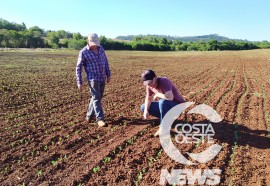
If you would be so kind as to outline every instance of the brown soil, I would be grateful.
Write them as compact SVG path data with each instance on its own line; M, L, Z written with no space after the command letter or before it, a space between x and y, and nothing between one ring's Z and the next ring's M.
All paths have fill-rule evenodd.
M75 83L74 70L77 56L77 52L1 52L0 67L1 80L0 117L0 185L159 185L161 169L200 169L204 170L218 168L222 170L220 185L267 185L270 181L270 169L269 162L270 158L269 123L270 94L268 53L263 50L254 51L222 52L153 53L149 52L107 52L113 76L111 83L106 86L103 104L108 127L100 128L94 123L85 122L85 113L90 97L88 89L86 85L82 93L78 91ZM222 145L222 149L214 159L204 164L198 164L190 166L179 164L166 155L161 146L158 138L152 137L159 125L159 120L152 118L148 120L142 120L142 114L139 109L144 100L145 91L140 81L140 73L146 69L153 69L161 76L167 76L178 88L187 101L194 101L197 105L203 103L213 107L221 116L223 121L213 125L215 132L214 140L216 144ZM198 153L206 149L209 144L181 144L174 143L186 157L186 152ZM205 118L198 115L189 116L181 115L178 120L193 123L203 122Z

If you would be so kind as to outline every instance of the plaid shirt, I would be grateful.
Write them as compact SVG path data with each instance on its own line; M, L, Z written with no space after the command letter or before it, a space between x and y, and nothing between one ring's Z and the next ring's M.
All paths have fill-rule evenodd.
M79 53L79 55L76 68L76 76L77 84L80 85L82 84L82 67L84 67L86 75L86 80L89 81L93 80L102 82L106 80L106 76L109 77L111 76L108 61L104 50L102 46L98 46L98 54L96 54L91 50L90 49L89 45L86 45Z

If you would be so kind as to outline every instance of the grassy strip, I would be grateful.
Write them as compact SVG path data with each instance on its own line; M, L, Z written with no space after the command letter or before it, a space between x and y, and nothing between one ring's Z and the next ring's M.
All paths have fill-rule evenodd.
M258 75L255 74L252 70L253 77L254 76L256 75L257 76L255 77L254 77L258 85L259 84L261 85L262 94L263 102L264 121L265 121L266 128L268 131L268 138L270 138L270 133L269 120L269 118L270 120L268 111L267 107L267 103L268 101L267 96L264 85L262 81L262 77L260 83L258 80Z
M234 163L234 159L237 154L239 134L238 133L238 124L237 121L234 125L234 130L235 128L234 135L234 147L232 149L231 159L229 165L231 166L230 173L230 177L229 186L232 186L233 184L232 176L234 173L234 169L233 165ZM242 106L244 97L246 97L249 91L249 88L247 78L245 71L244 64L243 65L243 72L246 88L244 93L241 97L237 107L237 120L238 122L241 121L241 115L240 115L242 111Z
M267 130L268 130L268 138L270 138L270 134L269 119L269 114L267 108L267 97L264 86L262 83L261 86L263 97L263 102L264 118L265 122Z

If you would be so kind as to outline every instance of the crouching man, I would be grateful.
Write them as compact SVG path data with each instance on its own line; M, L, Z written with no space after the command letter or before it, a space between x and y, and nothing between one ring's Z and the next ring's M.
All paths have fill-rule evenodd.
M142 73L141 78L146 88L146 92L145 103L141 105L141 109L143 112L143 119L147 119L150 115L155 117L160 118L160 123L165 115L170 109L178 104L182 103L186 102L185 101L178 91L174 85L168 78L164 77L157 77L154 71L150 70L147 70ZM160 130L159 130L153 135L155 136L159 136ZM155 100L159 99L159 101Z

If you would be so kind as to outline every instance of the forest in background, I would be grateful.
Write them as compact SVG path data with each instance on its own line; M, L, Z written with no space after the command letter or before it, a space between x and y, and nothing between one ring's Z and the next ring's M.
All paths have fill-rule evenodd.
M134 50L157 51L202 51L225 50L246 50L255 49L270 48L270 42L266 41L253 41L253 42L245 40L231 39L215 34L208 35L202 36L185 37L158 35L139 35L119 36L115 39L106 38L105 36L100 36L101 45L108 50ZM24 23L20 24L11 22L0 18L0 47L5 48L65 48L78 50L82 48L86 45L86 36L83 36L79 33L73 33L63 30L53 31L49 30L45 30L37 26L27 28Z

